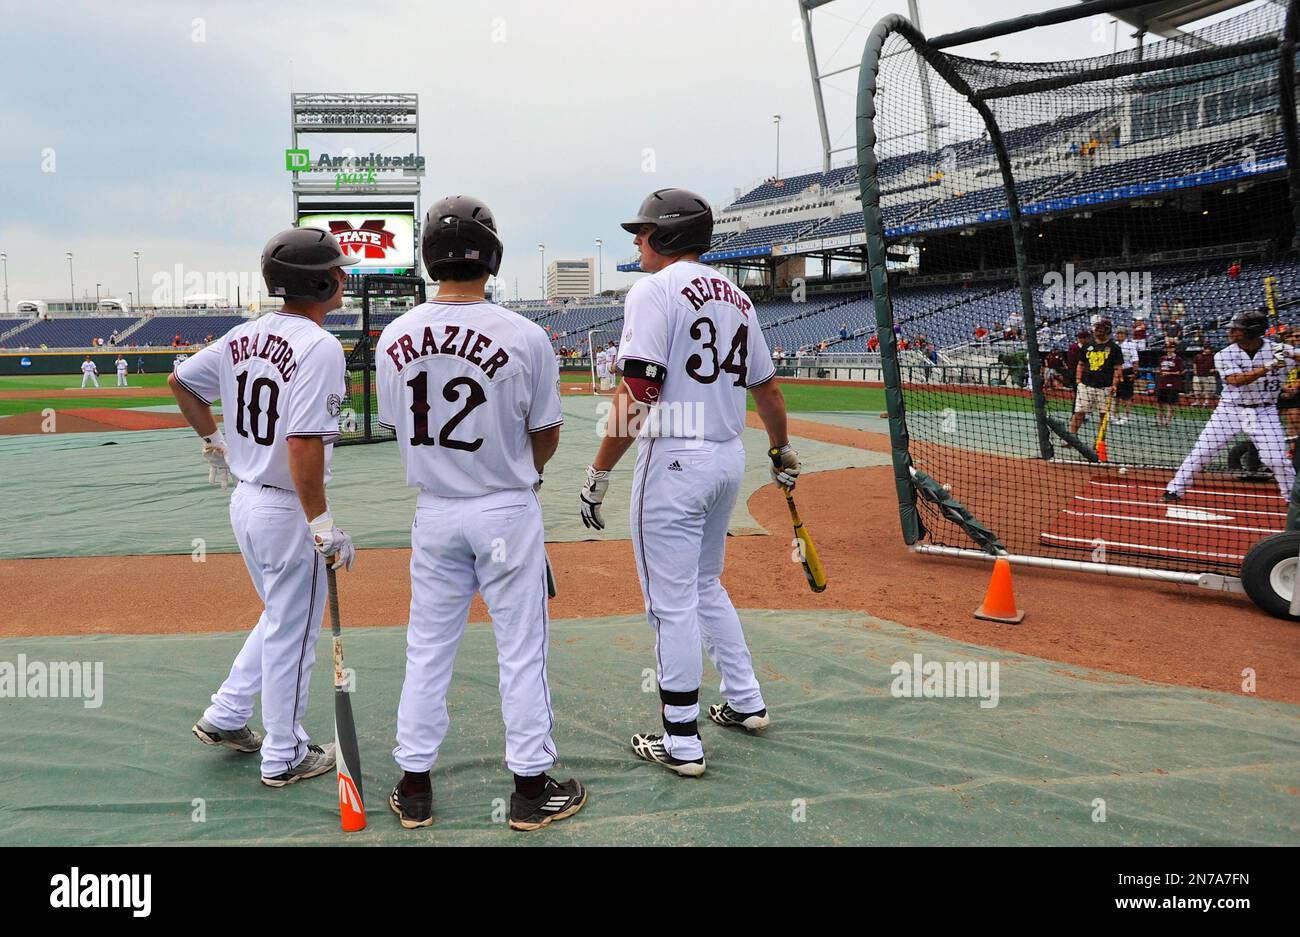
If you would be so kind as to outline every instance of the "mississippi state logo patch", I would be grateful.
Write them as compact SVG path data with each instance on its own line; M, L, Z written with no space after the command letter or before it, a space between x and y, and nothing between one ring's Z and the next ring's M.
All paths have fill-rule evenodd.
M331 417L339 417L342 407L342 401L340 396L336 394L330 394L327 398L327 410Z

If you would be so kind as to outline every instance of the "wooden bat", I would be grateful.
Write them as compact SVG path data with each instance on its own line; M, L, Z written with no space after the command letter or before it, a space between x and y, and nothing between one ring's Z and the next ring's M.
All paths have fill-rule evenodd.
M810 589L815 593L823 592L826 588L827 582L825 573L820 562L820 558L812 539L800 519L791 491L783 489L792 520L795 534L799 548L801 562ZM779 450L773 447L769 452L769 456L776 468L781 469Z
M366 823L359 752L350 696L344 674L339 605L335 570L327 568L328 594L332 633L334 676L336 764L341 826L346 833L364 830Z
M1099 462L1106 463L1108 459L1105 441L1105 436L1108 425L1109 417L1114 405L1114 396L1113 392L1108 399L1108 404L1101 420L1094 448L1097 454Z

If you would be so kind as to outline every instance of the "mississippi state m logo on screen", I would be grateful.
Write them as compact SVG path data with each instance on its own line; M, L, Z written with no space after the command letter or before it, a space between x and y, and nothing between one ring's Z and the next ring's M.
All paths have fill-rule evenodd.
M345 255L353 255L371 259L384 259L389 251L395 248L394 234L386 229L386 222L382 220L367 220L358 228L354 228L349 221L331 220L329 224L331 232L337 239Z

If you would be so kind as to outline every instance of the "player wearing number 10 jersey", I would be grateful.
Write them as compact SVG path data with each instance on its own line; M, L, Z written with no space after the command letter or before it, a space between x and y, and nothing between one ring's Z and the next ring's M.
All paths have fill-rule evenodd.
M513 829L532 830L576 813L586 801L586 789L577 781L558 782L547 775L556 760L546 663L549 625L542 511L535 493L543 468L557 448L562 421L557 360L549 339L540 326L486 300L485 285L499 268L503 250L490 209L477 199L457 195L439 200L427 211L422 234L422 253L429 276L440 283L438 295L388 324L375 346L380 423L394 428L409 484L420 489L412 529L411 592L406 671L399 706L395 760L403 772L388 801L405 829L432 824L431 772L449 726L446 698L456 651L475 592L481 592L492 618L497 643L507 765L515 776L509 821Z
M239 549L264 608L226 678L192 732L203 742L245 752L262 751L262 782L276 788L334 769L333 745L313 746L302 724L325 600L326 580L323 557L332 557L332 567L351 566L354 552L350 537L334 525L324 494L343 400L345 366L342 346L321 326L326 314L342 305L348 260L333 236L319 229L302 228L281 232L263 249L262 272L270 295L284 298L283 309L239 325L212 344L178 364L169 382L183 414L204 440L203 454L210 464L210 480L232 474L240 481L230 501L230 516ZM246 726L259 692L266 741ZM209 406L218 398L222 401L225 433L217 428Z

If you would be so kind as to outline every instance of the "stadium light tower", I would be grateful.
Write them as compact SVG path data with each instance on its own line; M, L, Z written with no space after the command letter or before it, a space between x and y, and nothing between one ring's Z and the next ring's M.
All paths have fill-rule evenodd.
M782 119L780 114L775 114L773 117L774 124L776 125L776 170L775 179L780 179L779 165L780 149L780 124Z
M597 295L603 294L603 266L602 253L603 239L597 238L595 242L598 254L597 273L598 284Z
M73 305L75 311L75 286L73 274L73 254L70 250L64 252L69 264L70 287Z
M142 303L142 294L140 290L140 282L139 263L141 254L140 250L134 250L133 254L135 262L137 287L135 294L136 298Z
M0 252L0 263L3 267L3 296L6 318L10 311L7 272L7 252Z
M545 248L543 243L539 243L538 248L541 266L541 298L545 300L546 296L545 290L546 286Z

